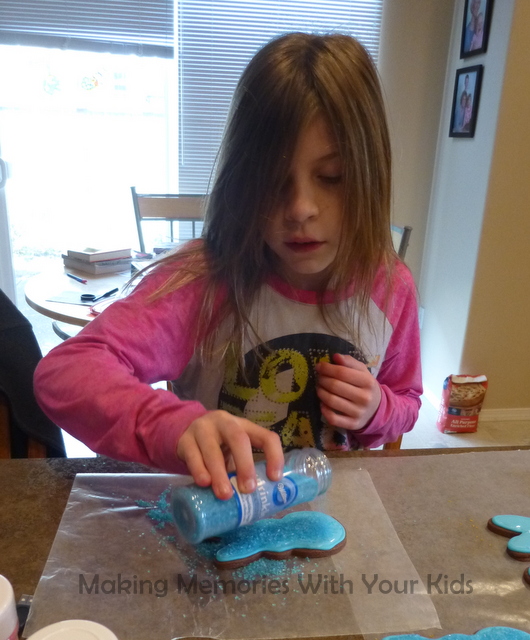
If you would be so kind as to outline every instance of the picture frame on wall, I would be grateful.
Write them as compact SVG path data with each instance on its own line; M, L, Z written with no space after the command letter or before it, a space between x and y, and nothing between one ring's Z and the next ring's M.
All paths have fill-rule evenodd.
M465 0L461 44L461 58L466 58L486 52L488 43L493 5L494 0Z
M477 65L458 69L456 73L452 108L451 112L450 137L455 137L470 138L474 137L480 99L480 95L483 73L483 65Z

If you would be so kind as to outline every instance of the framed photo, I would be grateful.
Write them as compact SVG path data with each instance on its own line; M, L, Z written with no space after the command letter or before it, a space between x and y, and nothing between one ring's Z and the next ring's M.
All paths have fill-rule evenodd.
M462 32L461 47L461 58L466 58L486 52L490 28L493 5L493 0L466 0L465 3Z
M483 65L477 65L475 66L463 68L456 71L455 85L451 115L450 137L474 137L476 123L480 97L480 92L483 73Z

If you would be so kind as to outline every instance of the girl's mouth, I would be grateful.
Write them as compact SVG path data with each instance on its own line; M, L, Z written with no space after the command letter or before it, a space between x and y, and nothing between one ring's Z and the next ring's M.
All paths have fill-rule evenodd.
M291 241L285 243L288 249L294 252L298 253L302 253L314 251L321 247L325 243L318 241Z

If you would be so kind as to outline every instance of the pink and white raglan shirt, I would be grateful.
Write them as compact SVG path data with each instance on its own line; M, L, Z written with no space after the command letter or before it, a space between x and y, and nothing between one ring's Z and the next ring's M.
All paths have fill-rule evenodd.
M391 296L387 296L386 277L382 269L376 278L367 316L358 327L359 338L354 345L351 331L336 318L331 292L324 300L329 313L321 314L315 292L294 289L275 276L262 285L250 315L255 332L247 337L241 362L220 348L227 355L202 362L194 351L194 332L204 288L199 280L152 302L148 299L167 277L160 271L145 277L129 296L112 304L77 335L52 350L40 363L35 374L35 393L40 404L54 422L99 453L121 460L137 461L168 472L188 472L175 453L178 439L192 421L211 410L222 409L278 432L285 448L310 446L325 450L345 450L373 447L396 440L400 434L411 430L417 418L422 390L417 305L414 282L407 268L399 262L394 270ZM333 428L323 422L316 390L315 363L329 361L334 353L349 354L366 364L379 383L382 391L381 404L369 424L357 432ZM161 380L174 380L174 393L149 386ZM351 291L338 304L352 307ZM221 324L217 335L220 346L226 334ZM359 325L354 312L353 327Z

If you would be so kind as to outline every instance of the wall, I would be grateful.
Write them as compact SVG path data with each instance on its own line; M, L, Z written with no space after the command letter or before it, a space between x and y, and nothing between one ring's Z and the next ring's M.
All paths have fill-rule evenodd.
M394 187L393 220L396 224L413 226L413 230L406 260L415 278L419 279L430 198L448 50L451 33L454 1L449 0L385 0L383 11L381 45L378 64L387 104L387 110L392 141L394 166Z
M528 33L530 26L530 1L517 0L515 8L496 137L492 160L482 233L462 357L462 370L486 372L490 382L486 407L498 409L530 407L530 182L530 50L528 46ZM490 65L488 52L486 72Z
M468 326L478 260L481 266L495 259L495 252L483 253L480 245L496 136L499 107L503 90L505 65L510 37L514 0L504 0L494 8L489 44L487 53L460 61L460 45L464 0L457 0L454 13L437 148L437 154L419 289L422 303L425 309L422 332L422 346L425 390L435 403L441 392L443 381L447 375L466 372L461 367L468 365L473 367L468 373L478 372L493 375L484 359L477 357L477 351L487 352L491 345L483 343L472 349L474 355L464 362L463 355L472 325ZM460 139L448 137L451 110L456 69L482 63L485 67L476 131L474 139ZM506 402L493 392L488 396L485 407ZM515 276L514 272L504 272L500 286ZM480 295L473 312L475 319L483 301ZM490 317L487 313L480 320L486 324Z

